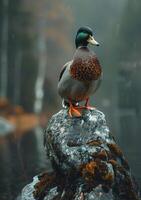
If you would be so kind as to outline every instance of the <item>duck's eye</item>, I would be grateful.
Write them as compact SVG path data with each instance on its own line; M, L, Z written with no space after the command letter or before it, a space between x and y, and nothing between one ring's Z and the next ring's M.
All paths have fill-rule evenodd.
M80 40L88 38L90 36L88 34L84 32L80 32L77 36L78 39Z

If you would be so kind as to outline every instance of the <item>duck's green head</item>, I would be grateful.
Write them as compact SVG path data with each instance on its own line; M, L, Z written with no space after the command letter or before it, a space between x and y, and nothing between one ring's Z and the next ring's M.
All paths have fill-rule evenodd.
M93 30L90 28L86 26L87 27L83 27L79 28L79 30L77 32L75 40L76 48L80 47L81 46L88 46L86 45L90 44L94 45L99 46L99 44L94 38L93 34Z

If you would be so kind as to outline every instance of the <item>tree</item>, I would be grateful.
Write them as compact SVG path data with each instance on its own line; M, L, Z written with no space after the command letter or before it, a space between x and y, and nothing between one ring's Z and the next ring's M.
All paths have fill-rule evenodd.
M0 81L1 79L0 86L1 86L0 89L0 96L7 97L7 89L8 79L7 75L8 69L8 23L9 19L8 18L8 14L9 0L3 0L2 3L2 9L3 7L2 12L3 10L2 15L2 23L1 27L2 25L1 38L1 50L2 48L1 53L1 76Z
M140 39L141 31L139 27L141 26L140 14L141 6L141 2L137 0L131 1L133 0L128 0L126 5L125 8L121 23L119 29L119 33L117 39L118 43L116 45L117 51L117 55L119 60L123 60L125 61L127 59L131 60L137 58L137 57L139 58L140 57L141 41Z
M66 24L70 24L72 23L72 19L70 11L63 3L64 2L58 2L57 0L47 1L46 0L36 1L34 0L30 1L30 8L28 2L25 2L25 10L28 10L31 14L32 12L33 22L32 31L34 30L36 33L36 41L37 41L35 45L37 49L36 52L38 60L38 69L36 81L35 86L35 96L34 111L38 113L42 110L43 103L44 93L45 92L49 94L51 94L49 91L44 91L44 87L45 79L49 79L51 78L56 81L56 67L58 66L53 67L54 60L55 62L55 66L58 58L60 62L59 55L64 54L65 50L67 52L69 51L71 46L69 42L69 31L68 26L65 27ZM54 58L54 52L55 54L57 47L60 50ZM54 75L53 72L50 68L51 64L55 73ZM52 85L52 88L48 88L48 90L54 90Z

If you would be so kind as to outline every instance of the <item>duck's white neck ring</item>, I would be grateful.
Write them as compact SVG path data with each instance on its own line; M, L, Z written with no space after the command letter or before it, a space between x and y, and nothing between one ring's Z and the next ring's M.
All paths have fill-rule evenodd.
M79 46L77 49L83 48L87 48L87 46Z

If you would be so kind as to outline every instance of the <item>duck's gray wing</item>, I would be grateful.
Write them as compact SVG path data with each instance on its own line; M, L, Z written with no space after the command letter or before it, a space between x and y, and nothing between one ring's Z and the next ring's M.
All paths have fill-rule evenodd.
M66 69L67 65L64 65L60 73L59 77L59 81L60 81Z
M71 61L68 62L63 66L59 76L59 81L60 81L68 65L69 65Z
M97 91L101 84L103 79L103 73L101 73L101 75L97 83L95 90L95 93Z

